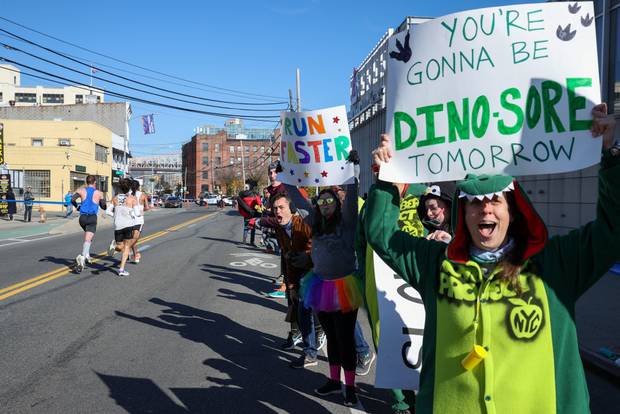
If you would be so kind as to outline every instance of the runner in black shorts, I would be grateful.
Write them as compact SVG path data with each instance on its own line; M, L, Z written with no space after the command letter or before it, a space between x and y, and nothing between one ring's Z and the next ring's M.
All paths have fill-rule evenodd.
M79 218L79 223L84 232L87 232L96 233L97 223L97 215L95 214L82 214Z
M106 209L106 203L104 194L96 189L96 176L92 175L88 175L86 179L87 186L83 188L78 189L72 197L71 202L80 212L79 224L85 232L84 237L84 241L81 254L76 257L76 271L81 272L84 268L86 262L91 262L90 252L90 248L97 226L97 215L99 208ZM78 208L77 199L81 199L81 203Z

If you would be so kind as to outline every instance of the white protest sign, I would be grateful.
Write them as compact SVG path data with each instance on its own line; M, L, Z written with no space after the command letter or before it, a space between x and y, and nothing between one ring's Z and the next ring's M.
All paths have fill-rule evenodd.
M425 310L419 293L408 284L383 262L377 254L373 253L380 322L380 332L375 383L375 387L381 388L418 389L422 358L421 351L425 319Z
M593 139L589 131L592 107L600 102L600 92L593 2L569 3L553 2L480 9L448 15L416 26L391 38L388 47L390 54L387 67L387 132L390 136L395 157L380 169L381 179L394 182L419 182L459 180L469 173L524 175L565 172L584 168L600 161L601 139Z
M312 111L302 112L281 112L281 162L283 170L278 177L280 181L292 185L315 186L341 185L354 177L354 171L353 164L346 161L350 150L352 149L346 109L344 105Z

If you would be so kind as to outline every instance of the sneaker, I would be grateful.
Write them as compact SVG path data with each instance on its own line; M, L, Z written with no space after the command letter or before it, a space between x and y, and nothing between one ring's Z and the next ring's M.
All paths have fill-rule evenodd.
M132 260L132 263L137 264L139 264L141 259L141 254L138 254L134 256Z
M108 256L113 257L116 251L116 241L114 240L112 240L108 248L107 252Z
M313 358L305 354L303 354L289 365L292 368L296 369L300 369L312 366L317 366L318 362L316 357Z
M367 352L369 353L358 355L357 359L356 374L358 376L364 376L368 374L375 358L375 354L371 351Z
M356 392L355 386L346 386L345 388L345 392L344 405L349 407L358 405L358 400Z
M75 260L76 262L76 269L78 273L82 272L85 266L85 258L81 254L77 256Z
M286 341L282 346L281 348L284 350L292 350L296 348L296 346L297 346L303 343L303 338L302 340L301 334L292 335L290 332Z
M270 292L267 296L271 298L285 298L286 296L284 291L276 290L277 291Z
M93 257L87 256L89 257L85 257L85 262L89 264L92 264L93 259L91 258Z
M118 274L118 276L129 276L130 274L129 272L123 269L119 269Z
M324 385L319 388L315 389L314 391L317 395L324 396L330 395L332 394L341 393L341 382L337 380L335 380L329 379Z
M325 333L320 333L317 337L316 341L317 347L317 351L319 351L325 347L327 341Z

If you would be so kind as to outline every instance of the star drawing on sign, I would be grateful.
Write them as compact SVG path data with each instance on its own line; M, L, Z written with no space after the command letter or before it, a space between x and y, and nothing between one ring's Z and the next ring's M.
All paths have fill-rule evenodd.
M337 115L336 117L333 117L333 123L338 124L338 123L340 119Z
M295 175L295 171L292 169L291 168L290 173L291 175Z
M321 174L321 176L325 178L326 176L327 178L328 174L324 169L320 174Z
M309 177L309 173L306 171L305 170L304 175L306 178Z
M315 181L315 183L319 183L319 179L317 178L313 181Z
M300 179L296 180L300 183L303 181Z

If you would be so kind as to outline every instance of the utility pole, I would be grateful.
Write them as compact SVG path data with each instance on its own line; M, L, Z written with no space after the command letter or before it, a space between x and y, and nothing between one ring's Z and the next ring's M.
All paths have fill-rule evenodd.
M184 170L184 175L183 186L182 193L183 191L182 197L184 200L187 196L187 165Z
M298 67L296 70L296 83L297 103L297 107L296 111L299 112L301 109L300 89L300 71Z

